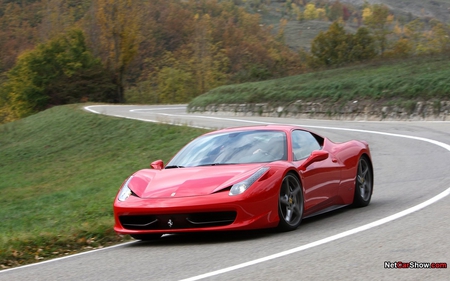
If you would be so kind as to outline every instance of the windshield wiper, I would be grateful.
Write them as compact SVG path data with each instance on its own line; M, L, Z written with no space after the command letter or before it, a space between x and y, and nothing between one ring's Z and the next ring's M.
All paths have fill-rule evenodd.
M198 165L195 167L206 166L210 166L225 165L232 165L237 163L209 163L207 164Z
M169 165L171 166L166 166L165 169L178 168L184 168L184 166L174 165Z

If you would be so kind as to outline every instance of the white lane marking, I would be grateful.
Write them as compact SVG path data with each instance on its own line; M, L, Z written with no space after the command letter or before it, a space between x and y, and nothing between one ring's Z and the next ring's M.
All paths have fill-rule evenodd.
M133 112L143 112L148 111L167 110L178 110L186 108L185 106L174 106L170 107L159 107L143 109L131 109L128 111ZM101 112L99 112L91 108L110 106L119 107L123 106L122 107L125 105L91 105L92 106L85 106L84 109L93 113L97 114L101 114ZM132 105L126 105L124 106L127 107L134 106ZM125 117L123 116L118 116L114 115L112 116L121 117Z
M133 243L137 242L135 241L129 241L131 242L126 242L119 244L111 246L93 250L88 251L70 255L66 256L38 262L39 263L34 263L12 268L6 269L0 271L0 274L6 272L25 268L44 264L52 262L54 262L62 260L79 256L96 252L115 248L124 246Z
M100 114L100 112L98 112L90 108L97 107L101 106L99 105L94 105L92 106L85 106L84 109L91 112L96 114Z
M129 111L132 112L143 112L148 111L165 110L172 110L177 109L177 110L181 109L185 109L185 107L166 107L164 108L157 108L141 109L133 109Z
M207 273L184 279L179 281L194 281L218 275L239 269L261 263L278 258L302 251L318 246L343 238L369 229L373 228L402 217L417 211L436 202L450 194L450 187L447 190L424 202L405 210L387 217L362 226L346 231L340 233L320 240L285 251L236 265Z
M376 131L357 129L344 128L336 127L331 127L314 125L310 125L288 124L307 128L313 128L320 129L335 130L346 131L367 133L383 135L395 137L398 137L411 139L418 140L431 143L442 147L450 151L450 145L434 140L421 137L391 133ZM257 124L276 124L278 123L270 122L256 121L240 119L227 118L206 116L188 115L189 117L200 118L219 120L233 121L250 123ZM168 114L163 113L160 115L176 117L182 117L186 115L182 115ZM285 124L286 123L280 122L281 123Z
M159 120L146 119L142 118L124 116L122 115L110 114L106 114L104 115L115 117L133 120L136 120L145 122L158 123L169 124L177 126L185 126L182 124L177 124L170 122L166 122ZM84 107L84 109L92 113L93 113L101 115L104 114L91 108L94 107L103 107L106 105L94 105L92 106L88 106ZM203 129L210 129L207 127L188 125L191 127ZM122 106L120 105L107 105L110 106ZM154 110L164 109L162 108L158 108ZM134 110L130 110L131 113ZM184 108L186 107L182 107L180 108ZM161 114L159 115L163 115L165 114Z
M258 124L277 124L275 123L259 121L254 121L241 119L218 117L207 116L189 115L180 115L172 114L160 113L160 115L175 117L186 117L186 116L190 117L206 119L220 120L231 121L243 122L247 123Z

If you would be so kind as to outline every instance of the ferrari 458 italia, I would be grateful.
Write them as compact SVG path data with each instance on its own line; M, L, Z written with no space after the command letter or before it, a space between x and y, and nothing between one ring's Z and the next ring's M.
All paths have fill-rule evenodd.
M284 125L267 125L224 129L208 133L193 140L178 152L165 166L160 159L151 163L151 169L139 170L124 181L114 201L115 231L120 234L128 234L137 239L144 240L156 239L167 233L210 231L241 230L264 228L277 228L282 231L295 230L304 218L319 214L349 205L357 207L367 206L371 200L374 178L370 150L367 142L355 140L342 143L334 143L327 138L300 127Z

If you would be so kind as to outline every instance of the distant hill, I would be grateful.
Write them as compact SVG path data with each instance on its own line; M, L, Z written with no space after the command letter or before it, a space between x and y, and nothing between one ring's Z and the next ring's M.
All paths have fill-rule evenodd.
M349 4L357 9L361 9L365 2L372 4L384 4L390 9L395 16L395 19L403 23L409 22L416 18L430 19L434 18L445 23L450 23L450 0L338 0L344 4ZM292 18L287 23L284 30L285 38L285 43L291 48L296 50L301 49L309 50L313 39L317 36L320 31L326 31L331 23L330 21L314 20L298 21ZM274 33L278 31L285 6L288 1L282 0L272 0L265 10L257 10L261 15L263 24L272 25L274 29ZM357 26L353 23L347 21L346 28L348 32L356 32ZM334 0L327 1L333 4Z
M450 22L450 0L340 0L341 3L347 3L355 5L362 5L366 1L371 4L385 4L397 13L404 15L410 14L415 17L435 18L443 22Z

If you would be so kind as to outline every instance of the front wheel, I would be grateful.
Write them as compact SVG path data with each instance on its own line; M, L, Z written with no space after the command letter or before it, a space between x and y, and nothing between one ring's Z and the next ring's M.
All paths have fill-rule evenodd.
M370 202L373 191L373 173L372 168L370 164L370 161L367 156L363 156L359 159L356 178L355 189L353 204L354 207L362 207L367 206Z
M288 231L295 230L300 224L302 219L303 213L303 195L302 188L300 182L296 176L292 174L287 174L283 179L280 190L279 196L278 209L279 219L278 229L282 231Z

